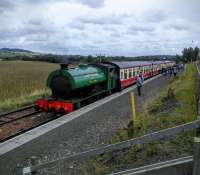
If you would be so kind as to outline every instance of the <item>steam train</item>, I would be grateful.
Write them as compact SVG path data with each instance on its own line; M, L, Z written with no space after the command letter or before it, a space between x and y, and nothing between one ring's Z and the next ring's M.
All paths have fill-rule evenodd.
M129 86L133 85L136 81L137 76L140 72L143 73L145 80L158 74L163 70L169 69L176 64L172 61L157 61L153 62L147 61L127 61L125 62L106 62L84 65L80 65L75 68L69 68L67 64L61 64L60 69L53 71L49 76L47 80L47 86L51 89L52 93L51 97L39 99L37 102L37 110L48 112L52 112L64 114L69 113L86 105L98 100L99 99L121 90Z

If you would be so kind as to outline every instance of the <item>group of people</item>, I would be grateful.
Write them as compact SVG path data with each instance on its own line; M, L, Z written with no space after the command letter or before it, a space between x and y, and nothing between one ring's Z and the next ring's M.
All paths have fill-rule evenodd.
M173 67L166 69L168 68L163 68L161 72L163 73L161 74L168 75L176 77L177 73L182 69L184 69L184 65L183 64L179 64L177 65L176 65ZM144 77L141 71L137 77L136 84L137 88L138 96L141 96L141 89L144 81Z
M182 64L178 64L173 67L169 68L164 68L162 69L162 73L163 75L167 75L174 76L175 77L180 70L184 68L184 65Z

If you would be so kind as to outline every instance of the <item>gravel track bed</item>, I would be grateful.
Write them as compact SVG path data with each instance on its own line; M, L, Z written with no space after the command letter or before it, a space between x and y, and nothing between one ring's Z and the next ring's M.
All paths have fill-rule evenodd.
M22 119L17 120L10 123L4 125L0 127L0 141L2 141L2 140L17 134L20 132L33 127L36 126L40 125L39 124L49 120L47 115L44 113L37 113ZM10 120L11 119L14 119L19 117L23 115L30 114L28 113L34 112L33 110L29 110L29 111L22 112L19 114L20 113L9 115Z

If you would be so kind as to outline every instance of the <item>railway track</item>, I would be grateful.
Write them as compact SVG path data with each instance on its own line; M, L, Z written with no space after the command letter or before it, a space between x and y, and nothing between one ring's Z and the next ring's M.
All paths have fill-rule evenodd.
M36 111L35 108L36 104L28 106L19 109L3 113L0 113L0 143L10 139L14 137L30 130L36 127L48 122L52 120L54 116L52 113L47 114L40 111Z
M13 110L12 110L8 112L4 112L0 113L0 118L4 116L18 112L28 109L36 107L36 104L32 104L34 105L31 105L20 108Z
M18 109L19 110L14 110L9 112L0 114L0 127L13 122L19 120L33 115L39 113L39 111L36 111L30 112L27 110L31 110L33 109L34 111L34 107L37 105L32 105L27 107L26 107ZM25 115L24 113L25 111Z

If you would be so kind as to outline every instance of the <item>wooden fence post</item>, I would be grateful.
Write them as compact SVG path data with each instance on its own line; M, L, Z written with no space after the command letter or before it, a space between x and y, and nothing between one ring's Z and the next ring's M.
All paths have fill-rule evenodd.
M22 175L32 175L31 167L24 167L22 171Z
M194 140L194 158L193 171L193 175L200 175L200 137L195 137Z

